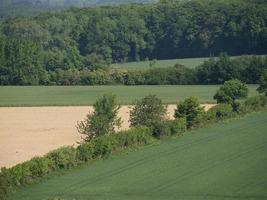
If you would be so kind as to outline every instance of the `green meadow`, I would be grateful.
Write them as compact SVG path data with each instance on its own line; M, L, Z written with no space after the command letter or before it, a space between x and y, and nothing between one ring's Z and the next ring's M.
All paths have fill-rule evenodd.
M194 96L198 97L201 103L215 103L213 96L220 85L176 85L172 86L168 85L163 85L159 86L0 86L0 106L63 106L86 105L92 105L96 99L106 93L112 93L116 95L120 104L131 104L134 100L139 99L149 94L155 94L167 104L176 103L179 101L183 100L187 97ZM253 96L257 94L257 85L249 85L249 96Z
M110 66L114 69L136 70L146 70L152 68L163 68L172 67L176 64L180 64L185 66L189 68L194 68L199 65L203 63L205 61L209 59L209 57L203 57L199 58L190 58L178 59L160 60L155 60L155 63L151 68L150 63L152 61L141 61L137 62L119 63L113 64Z

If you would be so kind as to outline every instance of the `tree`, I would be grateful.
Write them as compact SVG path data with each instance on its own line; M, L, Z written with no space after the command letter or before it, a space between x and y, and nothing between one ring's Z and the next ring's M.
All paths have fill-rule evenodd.
M85 120L78 123L77 128L79 133L84 135L86 136L82 139L87 142L99 136L107 134L111 134L115 132L115 127L120 127L121 123L121 119L117 116L120 106L117 105L116 97L117 96L109 94L111 95L105 95L97 100L93 106L94 110L93 114L88 114Z
M42 69L40 62L40 50L39 46L35 43L29 40L17 39L7 39L1 42L0 47L1 54L0 59L0 84L27 85L39 85L39 77L41 73Z
M200 105L197 98L195 97L190 97L184 100L184 101L177 104L177 108L175 111L174 117L177 118L186 118L187 124L187 128L189 128L193 126L198 120L202 115L204 112L204 108L200 106Z
M164 119L166 114L166 106L163 105L162 100L157 97L155 96L157 95L148 95L142 99L136 102L136 103L134 107L130 112L130 122L131 126L145 126L152 127L154 122L160 121Z
M259 88L258 86L257 90L259 93L264 93L266 97L267 95L267 70L265 70L262 74L259 81Z
M238 99L242 98L246 98L248 94L248 89L246 85L239 80L235 79L228 81L225 82L223 86L221 86L214 96L214 99L217 100L217 103L224 103L231 104L234 110L235 110L237 105L235 101Z
M98 55L94 53L89 55L88 55L84 57L84 61L83 62L84 64L84 68L88 69L94 71L92 70L105 69L107 66L107 64L101 55Z

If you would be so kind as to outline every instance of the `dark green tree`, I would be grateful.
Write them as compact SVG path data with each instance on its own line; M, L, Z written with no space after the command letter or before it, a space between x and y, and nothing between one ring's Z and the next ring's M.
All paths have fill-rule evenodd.
M184 100L184 101L177 104L177 107L175 111L174 117L179 119L180 118L186 118L187 124L187 128L189 128L196 124L202 116L204 112L204 108L200 106L200 105L197 98L195 97L190 97Z
M78 132L83 135L84 135L83 140L87 142L97 137L102 135L111 134L115 132L115 127L120 127L121 123L121 119L117 116L120 106L117 105L116 97L117 96L109 94L111 95L105 95L97 100L93 106L94 110L93 113L89 113L84 121L79 122L77 126Z
M214 99L217 100L217 103L224 103L231 104L234 110L236 109L237 103L236 105L236 100L242 98L246 98L248 94L248 90L247 85L238 80L234 79L235 80L226 81L223 86L221 86L214 96Z
M40 49L37 44L28 40L14 39L7 39L0 45L2 50L4 50L2 55L0 59L2 60L1 72L1 81L8 84L21 85L35 85L39 84L39 77L42 71L40 63Z
M151 127L156 122L164 120L166 113L166 107L167 106L163 105L161 98L160 100L156 95L148 95L142 99L137 101L134 106L133 108L130 112L130 126L146 126Z

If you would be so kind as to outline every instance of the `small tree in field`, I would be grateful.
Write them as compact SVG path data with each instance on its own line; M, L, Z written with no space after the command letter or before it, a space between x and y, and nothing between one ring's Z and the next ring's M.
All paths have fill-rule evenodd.
M265 70L262 74L259 81L259 88L258 86L257 90L259 93L264 93L265 96L267 96L267 70Z
M174 117L177 118L186 118L187 126L187 128L189 128L193 126L193 124L197 122L200 118L204 112L204 109L200 105L197 98L195 97L189 97L182 102L178 104L177 103L177 108L175 111Z
M131 126L142 126L140 125L151 127L155 122L159 121L164 120L166 113L166 106L163 105L162 100L156 97L156 95L148 95L142 99L136 102L136 103L134 107L130 112L130 122Z
M94 107L94 111L92 114L88 114L85 120L78 123L77 128L79 133L85 135L84 139L85 141L89 141L101 135L110 134L114 132L115 132L115 126L120 127L121 123L121 119L117 116L120 106L117 105L116 99L115 95L104 95L104 96L97 100L93 106Z
M240 81L235 79L234 80L226 81L223 86L221 86L214 96L214 99L217 100L217 103L224 103L231 104L235 111L236 105L237 107L236 100L242 98L246 98L248 94L248 89L246 85Z

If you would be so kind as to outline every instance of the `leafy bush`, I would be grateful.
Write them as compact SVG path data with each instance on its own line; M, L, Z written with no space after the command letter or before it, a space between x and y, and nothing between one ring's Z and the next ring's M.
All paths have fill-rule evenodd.
M126 73L124 77L124 81L123 81L125 85L144 85L145 83L145 77L143 72L141 71L130 71Z
M51 160L52 164L52 169L69 169L77 165L77 156L75 147L67 146L66 147L62 147L49 153L47 156L47 158Z
M112 152L113 147L112 142L111 142L113 138L111 137L109 137L105 135L104 136L94 139L92 142L94 146L93 154L93 158L102 157L104 157L108 155Z
M267 97L259 95L260 96L256 96L248 98L244 103L245 107L250 110L253 111L257 111L261 109L266 106L267 102Z
M170 121L157 121L153 123L153 136L157 138L159 138L165 136L170 136L171 134L171 128L170 123L171 125Z
M135 106L134 107L130 112L130 126L146 126L150 127L153 126L153 123L164 120L166 113L166 106L163 105L162 100L157 97L155 96L157 95L149 95L136 102Z
M140 127L132 127L131 129L124 131L122 131L114 135L114 136L116 143L116 149L119 148L127 148L125 147L140 145L149 143L151 141L152 137L151 138L152 133L151 129L147 127L143 126L138 126Z
M170 124L171 130L171 135L176 135L181 134L185 132L187 128L187 123L186 118L180 118L178 119L172 120Z
M50 159L46 157L36 157L32 159L31 159L29 163L28 161L29 167L30 172L31 170L32 178L37 177L41 177L47 174L51 171L50 166L51 168L52 163Z
M211 121L216 121L228 118L229 117L233 116L234 112L233 114L233 110L231 106L232 105L226 104L219 104L215 106L208 110L206 114L206 120L210 122Z
M186 123L186 119L184 118L178 118L180 119L170 120L158 121L154 123L152 128L153 132L153 136L157 138L160 138L166 136L177 135L182 133L186 131L187 124Z
M177 108L175 111L175 118L186 118L187 126L188 129L194 125L197 125L204 113L204 110L200 105L197 98L195 97L189 97L182 102L178 104L177 103Z
M0 175L0 197L3 197L1 198L6 199L7 196L10 191L12 191L13 188L12 187L11 181L10 172L9 170L5 168L1 168Z
M94 144L91 142L87 142L82 144L77 147L77 156L78 160L82 162L86 162L94 158Z

